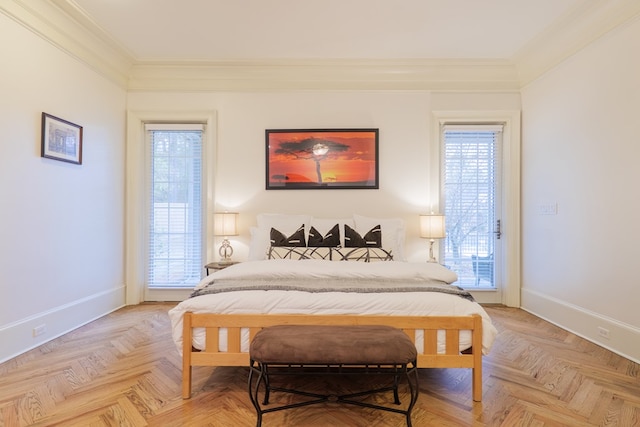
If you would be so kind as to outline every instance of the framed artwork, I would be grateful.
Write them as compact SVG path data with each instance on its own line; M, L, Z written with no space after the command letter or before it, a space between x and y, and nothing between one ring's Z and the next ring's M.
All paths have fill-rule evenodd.
M378 151L379 129L266 129L266 189L378 189Z
M76 164L82 164L82 143L83 129L81 126L43 112L42 115L42 139L41 156L43 157Z

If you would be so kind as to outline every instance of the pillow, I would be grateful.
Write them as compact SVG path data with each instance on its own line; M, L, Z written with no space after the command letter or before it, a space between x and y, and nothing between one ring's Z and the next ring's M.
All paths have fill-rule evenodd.
M365 230L369 230L377 224L381 225L382 235L382 247L386 248L392 251L395 261L405 261L404 251L405 233L405 225L404 220L397 218L372 218L354 214L355 230L361 233Z
M250 240L248 256L248 261L261 260L266 259L270 244L270 233L268 229L261 229L257 227L250 227Z
M261 229L266 229L268 232L272 227L286 235L290 235L299 229L301 223L305 225L305 231L309 231L312 218L310 215L294 214L266 214L265 213L257 215L257 227Z
M360 247L356 248L348 248L334 249L333 260L352 261L372 262L377 261L393 261L393 257L391 251L375 247Z
M270 247L267 256L268 259L291 259L295 260L318 259L332 260L332 248L328 247L284 247Z
M337 223L340 231L340 246L344 247L344 225L348 225L355 229L355 224L353 218L317 218L313 217L310 225L316 228L322 235L326 235ZM308 246L312 246L310 243Z
M251 241L250 239L248 258L249 261L258 260L263 260L267 258L270 245L270 231L272 227L278 230L286 236L295 232L301 224L305 224L305 231L309 231L309 226L312 217L309 215L283 214L275 214L263 213L257 215L257 227L251 227L250 230Z
M341 245L340 236L340 229L339 224L335 224L324 236L313 226L310 228L307 246L312 247L338 247Z
M349 248L372 247L382 247L382 237L380 225L377 225L372 228L363 236L347 225L345 225L345 247Z
M284 233L274 228L271 228L270 235L270 240L271 246L281 247L285 246L292 247L305 247L306 243L304 230L306 230L303 223L294 233L287 237Z

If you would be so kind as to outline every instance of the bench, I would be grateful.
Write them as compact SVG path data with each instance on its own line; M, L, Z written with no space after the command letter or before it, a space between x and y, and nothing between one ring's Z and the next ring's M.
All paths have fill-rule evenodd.
M405 415L407 426L411 427L411 411L416 402L418 395L417 353L415 345L403 331L393 327L381 325L279 325L264 328L255 335L250 345L249 397L257 412L257 427L261 426L263 414L271 412L331 401L383 410ZM310 373L335 375L358 374L366 374L387 375L393 377L393 384L387 387L340 395L314 393L273 386L271 378L275 375L301 375ZM398 393L398 386L401 378L406 378L410 393L410 400L406 409L384 406L354 399L354 398L393 390L394 404L401 405ZM305 396L312 399L265 409L259 404L259 392L261 384L265 385L263 405L268 405L271 391L277 391Z

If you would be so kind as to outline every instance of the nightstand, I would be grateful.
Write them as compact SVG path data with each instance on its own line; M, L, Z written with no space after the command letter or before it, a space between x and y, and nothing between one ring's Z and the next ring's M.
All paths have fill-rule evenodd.
M237 261L233 261L229 262L211 262L205 265L204 267L206 271L207 276L208 275L210 274L210 270L217 271L238 263Z

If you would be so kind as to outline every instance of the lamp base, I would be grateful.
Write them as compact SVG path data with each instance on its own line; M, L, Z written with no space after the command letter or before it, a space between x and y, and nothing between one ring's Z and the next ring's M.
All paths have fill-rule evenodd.
M219 254L221 258L220 261L221 264L232 263L232 261L231 257L233 254L233 249L228 239L225 238L222 243L219 249Z
M434 257L433 246L433 245L435 241L434 239L430 239L429 256L429 258L427 262L432 263L436 263L438 262L436 258Z

